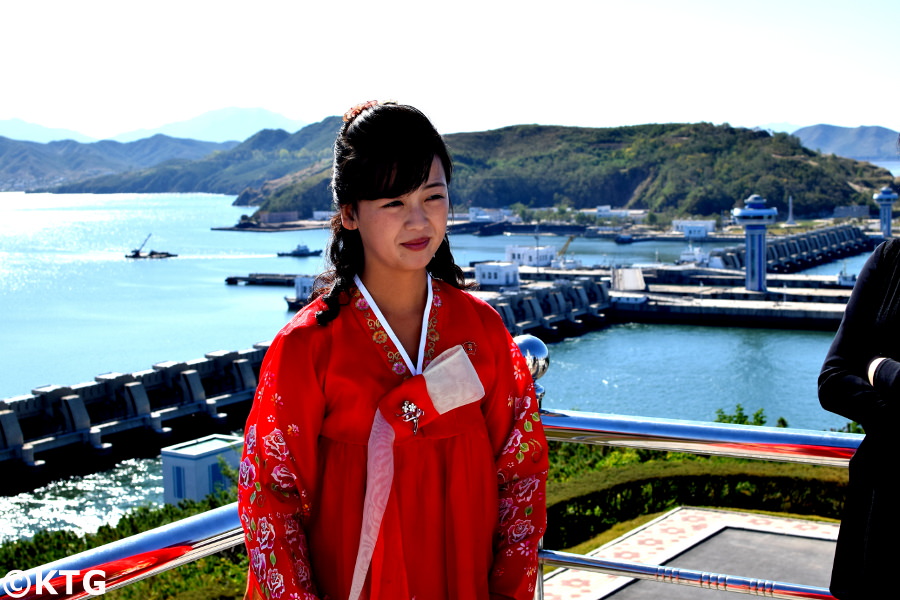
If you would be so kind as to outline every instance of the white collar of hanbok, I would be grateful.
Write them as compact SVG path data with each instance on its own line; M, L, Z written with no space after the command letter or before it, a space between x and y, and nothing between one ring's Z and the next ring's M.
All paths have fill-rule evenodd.
M418 348L417 360L414 364L405 349L402 345L378 306L358 275L354 275L354 282L376 316L384 329L403 359L407 367L414 376L422 373L428 328L428 321L433 300L432 277L426 273L427 279L427 298L422 318L421 333Z

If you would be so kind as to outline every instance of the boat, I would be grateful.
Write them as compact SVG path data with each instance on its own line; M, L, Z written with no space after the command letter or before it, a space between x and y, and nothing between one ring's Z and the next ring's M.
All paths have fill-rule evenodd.
M125 255L126 258L135 259L156 259L177 257L177 254L166 252L161 252L153 250L149 252L143 253L138 250L132 250L132 252Z
M313 256L317 256L321 255L322 251L321 249L315 250L310 250L308 246L304 244L298 244L296 248L288 252L277 252L278 256L306 257Z
M129 253L124 256L129 259L159 259L177 257L177 254L163 251L163 252L152 250L148 252L142 252L143 247L144 247L152 234L148 234L147 238L143 242L137 249L134 249Z
M694 264L698 266L706 266L709 262L710 255L701 248L700 247L694 248L690 242L688 246L682 251L676 263L680 265L685 264Z
M846 262L844 262L842 269L836 276L837 286L845 288L853 288L855 285L857 277L856 274L848 273L846 265Z

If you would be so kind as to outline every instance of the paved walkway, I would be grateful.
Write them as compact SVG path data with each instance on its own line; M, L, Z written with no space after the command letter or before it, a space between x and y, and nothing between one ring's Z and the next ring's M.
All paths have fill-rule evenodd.
M827 588L839 524L728 511L680 507L593 551L589 555L609 559L656 565L666 564L680 568ZM544 577L544 600L624 600L653 599L738 598L734 593L564 569L560 569Z

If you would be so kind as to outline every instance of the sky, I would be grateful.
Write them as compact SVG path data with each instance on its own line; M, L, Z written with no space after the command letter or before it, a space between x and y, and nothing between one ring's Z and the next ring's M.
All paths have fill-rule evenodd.
M797 127L824 123L842 126L879 125L900 131L900 51L895 40L900 8L897 0L749 0L554 0L550 1L456 0L452 2L287 0L152 0L35 0L0 4L0 119L19 119L49 127L70 129L96 138L186 120L220 107L263 108L311 123L369 99L392 99L420 107L443 133L483 130L524 123L602 127L649 123L702 121L751 127L784 124Z

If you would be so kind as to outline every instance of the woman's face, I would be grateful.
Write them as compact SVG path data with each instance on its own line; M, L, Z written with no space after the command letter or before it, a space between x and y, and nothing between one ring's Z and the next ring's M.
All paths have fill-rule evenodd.
M341 206L341 222L346 229L359 229L364 251L364 274L366 280L373 281L380 277L392 278L403 272L424 271L445 236L449 206L448 186L441 161L434 157L427 180L417 189L401 197L359 202L355 213L350 205Z

